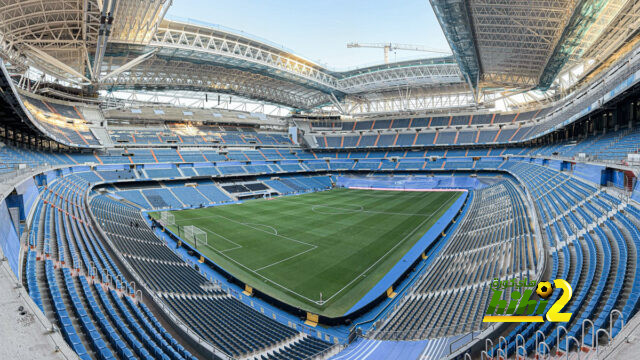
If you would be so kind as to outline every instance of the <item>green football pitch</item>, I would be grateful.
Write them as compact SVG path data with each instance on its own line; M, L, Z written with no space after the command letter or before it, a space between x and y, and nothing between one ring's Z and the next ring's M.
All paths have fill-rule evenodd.
M411 192L335 189L328 191L269 199L252 200L237 204L198 209L174 211L175 225L169 228L193 245L193 239L185 239L184 226L193 225L205 231L207 236L207 244L198 242L198 250L241 281L284 302L311 312L331 317L342 316L371 289L407 252L460 196L460 192ZM152 216L159 218L161 213L157 212Z

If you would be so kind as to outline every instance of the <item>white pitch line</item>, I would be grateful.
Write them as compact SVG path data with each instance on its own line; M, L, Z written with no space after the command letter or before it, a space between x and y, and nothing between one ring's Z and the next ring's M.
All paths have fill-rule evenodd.
M273 263L254 270L252 271L255 273L262 270L278 264L291 259L318 248L318 246L294 239L286 236L280 235L276 232L275 234L271 233L259 228L248 225L252 223L242 223L227 217L218 214L214 214L214 216L218 216L223 218L229 221L248 227L257 231L265 232L265 233L292 241L300 243L312 247L308 249L297 254L295 254L286 258ZM258 224L251 224L254 225L260 225Z
M374 263L370 266L339 290L327 299L323 301L323 304L329 301L341 292L352 284L359 279L382 260L388 256L394 249L402 244L411 236L421 227L433 217L444 205L449 203L452 198L458 194L454 192L446 201L442 203L438 209L434 212L433 212L416 227L409 233L399 242L390 249L381 257ZM271 266L302 254L314 249L310 249L303 252L282 260L278 262L256 270L257 271ZM419 215L428 216L423 214L410 214L412 215ZM314 206L318 205L312 205L312 211ZM367 212L374 212L372 211L364 211ZM403 215L408 216L409 214L405 214Z
M207 243L203 245L211 249L220 253L223 253L228 251L235 250L241 248L242 248L242 246L238 247L235 247L223 250L220 250L212 246Z
M229 221L243 226L248 227L257 231L263 232L268 234L282 238L295 242L306 245L312 247L316 247L316 245L295 239L282 235L278 234L274 234L259 228L253 227L246 224L225 216L217 214L212 214L212 216L215 216L223 218Z
M215 236L217 236L235 245L235 247L223 250L220 250L211 246L210 246L207 241L207 244L209 247L221 252L233 250L240 248L244 247L243 246L229 239L224 236L206 228L203 230Z
M308 252L313 250L317 249L317 246L313 246L315 247L306 250L297 254L291 256L281 260L268 265L262 267L257 269L254 270L256 271L260 271L275 265L279 264L283 262L291 259Z
M260 274L255 270L251 269L245 265L228 256L221 251L214 248L212 248L224 257L268 282L275 285L289 293L293 294L301 298L317 305L325 304L369 271L373 267L392 252L396 247L405 242L407 238L413 234L420 227L429 220L446 204L458 193L454 192L452 196L446 201L442 203L440 207L416 227L398 243L384 254L377 261L362 272L346 285L327 299L320 302L309 298L290 289L285 286L274 281ZM281 235L275 235L266 231L247 226L258 231L260 231L292 241L304 244L313 247L303 252L307 252L315 249L317 246ZM245 226L247 225L237 221L218 214L213 214L211 215L221 217L235 223ZM202 217L192 218L190 220L209 218L212 216L206 216ZM300 199L294 196L292 197L281 197L282 199L295 198L299 201ZM294 257L301 254L297 254L292 257ZM421 214L413 214L417 216Z
M209 219L213 216L221 217L231 222L262 232L282 238L309 246L315 246L314 244L310 244L303 241L291 238L280 234L276 232L275 234L256 227L249 225L259 225L263 226L272 227L267 225L251 223L244 223L227 217L222 215L216 214L213 214L206 216L189 218L188 221L191 221L201 219Z
M362 209L351 209L318 204L315 205L311 205L311 210L320 214L335 215L351 214L360 213L382 214L389 215L412 216L418 216L422 217L425 216L429 216L429 215L417 213L387 212L387 211L365 210L363 205L359 205ZM344 212L340 213L336 213L324 212L318 211L317 208L323 208L339 210Z
M359 275L357 276L351 281L346 285L324 301L323 304L329 301L338 294L348 287L357 280L361 278L365 274L372 268L376 265L397 247L402 244L421 227L428 221L437 213L438 213L440 209L452 199L458 193L454 193L454 196L451 196L447 201L442 203L440 207L427 218L424 220L409 233L399 242L395 246L390 249L381 257L374 263L366 269Z
M305 300L309 302L317 305L321 305L315 300L309 298L290 289L285 286L270 279L262 275L250 268L236 260L225 254L223 252L208 245L206 245L215 251L228 260L234 263L240 267L246 270L263 279L264 281L272 284L288 293L292 294L296 296L301 299Z
M243 223L244 225L252 228L258 230L257 228L248 225L255 225L264 227L269 228L272 230L273 230L273 235L279 235L277 229L276 229L272 226L267 225L258 223Z
M364 209L364 205L358 205L362 210L356 209L349 209L337 206L333 206L320 203L315 205L314 200L309 201L305 201L306 199L297 198L298 202L302 203L306 203L312 206L312 211L322 213L322 212L314 210L314 207L334 208L338 210L351 211L347 213L352 213L361 212L377 214L393 215L410 216L431 216L425 214L419 213L415 213L393 212L386 211L370 210ZM389 196L373 196L370 194L360 194L357 196L368 196L374 198L383 198ZM431 202L432 202L436 199L432 199ZM335 195L331 197L336 198ZM430 194L429 192L424 194Z
M352 209L337 207L328 206L319 204L315 204L317 205L311 205L311 211L321 214L332 215L337 215L352 214L359 213L364 211L364 207L360 204L358 209ZM328 211L323 212L318 210L318 208L322 208L338 210L340 212L332 212Z

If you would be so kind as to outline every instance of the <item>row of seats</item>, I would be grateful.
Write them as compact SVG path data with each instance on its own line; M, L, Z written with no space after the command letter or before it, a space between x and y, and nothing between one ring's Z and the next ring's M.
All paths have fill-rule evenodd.
M331 180L326 176L281 176L273 179L266 178L247 183L220 185L210 180L187 180L180 182L169 183L165 182L143 183L133 183L130 187L121 184L106 188L111 192L145 209L156 209L194 207L201 207L215 204L228 203L236 200L234 196L242 194L275 190L281 194L289 194L326 189L332 187ZM83 175L88 173L79 173Z
M113 199L105 195L99 195L92 198L91 205L98 220L102 225L110 238L128 239L130 243L145 244L146 253L141 253L122 241L114 243L117 249L136 272L154 292L160 295L173 312L178 316L201 337L226 353L237 357L264 359L296 358L301 354L312 355L329 347L324 341L306 336L256 311L224 292L179 258L175 259L175 254L159 240L149 240L155 236L152 231L144 222L138 209ZM278 347L283 343L291 344L284 347Z
M83 192L89 189L89 183L81 177L71 174L41 188L34 214L33 223L28 236L29 246L25 271L26 285L30 295L51 321L57 323L65 339L81 358L112 359L116 358L169 359L192 359L192 355L176 342L166 330L151 323L158 323L151 313L144 314L137 308L140 304L131 299L132 290L126 282L119 281L124 277L98 237L89 219L83 199ZM127 307L121 305L129 301Z
M614 336L620 331L623 321L627 322L637 311L640 283L636 254L640 241L638 209L623 203L618 199L564 173L524 161L510 161L504 167L519 176L532 194L536 208L544 224L543 234L552 250L550 279L560 278L568 280L575 292L568 306L573 315L571 322L562 325L569 331L560 333L560 342L556 343L558 328L556 323L533 324L521 324L506 335L506 346L497 346L491 351L498 356L498 351L514 354L515 350L515 338L519 333L526 338L525 351L529 354L536 352L534 334L540 330L545 336L544 345L540 344L537 351L543 353L555 347L562 352L568 351L567 336L572 336L590 346L594 345L593 337L597 329L612 327ZM594 328L590 328L582 340L582 322L586 319L594 320ZM622 317L615 319L613 324L609 324L609 317L613 308L622 311ZM560 295L555 291L550 303Z
M51 284L63 281L65 291L59 293L66 308L72 307L75 315L71 321L75 333L69 327L66 337L80 355L107 359L116 356L123 358L183 358L175 347L160 346L140 326L137 334L131 335L120 328L121 320L104 321L106 311L122 317L130 316L121 299L121 292L128 293L128 284L117 282L117 288L105 289L105 283L111 283L108 279L123 278L106 253L103 246L86 226L86 218L80 200L81 189L88 189L88 182L76 175L70 175L43 189L43 200L37 210L38 222L33 228L35 233L32 254L42 253L48 264L49 280L47 288L56 290ZM222 291L204 291L202 285L206 280L200 276L200 284L185 291L185 286L201 275L182 262L158 240L152 241L153 235L142 237L144 243L155 247L156 252L147 250L142 261L143 253L132 254L126 253L125 258L147 281L165 285L161 288L153 288L164 293L192 293L200 291L210 295L222 296ZM99 218L99 222L109 231L117 231L124 239L140 241L142 233L141 220L127 222L124 215L119 218ZM38 287L32 286L28 289L38 304L42 302ZM234 306L241 306L242 311L254 313L253 310L234 300ZM70 222L60 227L53 226L63 217ZM272 326L289 329L272 320L265 318ZM243 331L250 331L252 324L239 324ZM90 283L95 275L103 281L94 283L93 290ZM291 350L294 354L301 348L292 342ZM98 297L105 303L101 306L93 305ZM83 254L79 257L69 255L77 250ZM98 206L93 208L98 215L103 207ZM63 226L70 238L62 236ZM66 323L65 313L61 312L60 318ZM64 267L65 261L71 262L72 266ZM245 319L256 314L245 314ZM46 230L40 237L39 230ZM126 329L134 329L133 323ZM290 348L278 351L286 353ZM73 232L67 231L70 224ZM27 278L33 279L32 275L28 273ZM28 259L33 259L34 255L28 255ZM57 259L55 267L52 258ZM159 250L164 256L158 256ZM325 349L328 344L322 342ZM168 287L173 285L181 288ZM96 327L88 326L95 323ZM27 269L33 269L30 264ZM225 294L226 299L232 299ZM174 259L168 260L169 255Z
M587 281L590 268L585 267L592 263L591 259L600 259L610 253L611 262L607 276L607 282L600 291L604 294L613 294L607 301L603 301L597 288L576 298L577 314L585 308L580 304L591 304L599 326L606 326L610 310L616 307L623 309L629 317L634 313L637 301L635 278L627 275L636 271L635 258L629 255L635 253L637 229L632 225L638 219L619 212L620 201L586 184L557 171L523 161L508 161L499 165L525 179L525 185L530 189L540 217L548 227L543 230L549 245L559 247L554 262L560 274L578 288ZM82 202L78 192L72 189L86 188L93 176L80 173L67 176L69 184L60 188L57 182L45 190L48 202L41 206L42 241L36 240L36 250L60 263L72 264L73 268L89 272L95 265L86 265L94 262L100 269L97 274L107 273L116 277L120 274L100 246L93 245L84 238L91 236L92 231L81 222L77 224L74 217L82 219L83 215L78 210ZM601 237L602 243L590 244L582 231L586 226L597 224L593 230ZM302 183L286 179L280 182L294 191ZM515 259L522 259L522 264L536 264L532 256L516 255ZM477 288L467 287L454 290L458 294L465 294ZM548 334L553 334L554 329L551 324L539 329ZM590 249L602 249L603 256L593 256ZM441 306L460 307L460 301L451 303L445 302ZM494 274L496 269L487 266L482 273ZM83 240L67 246L66 238ZM602 217L609 217L614 210L613 220L602 221ZM615 322L613 328L620 329L620 322ZM345 163L354 163L348 159L339 159ZM450 160L439 162L444 167ZM594 271L594 277L604 273ZM520 239L521 245L527 239ZM573 330L577 322L571 324ZM65 211L70 214L61 215Z
M595 157L610 160L621 160L628 154L637 152L638 132L629 132L617 140L607 142L599 148L583 147L579 145L558 145L534 148L507 148L503 147L484 149L439 149L391 151L378 150L374 151L316 152L304 152L300 150L287 150L267 149L249 150L242 152L192 151L165 149L168 154L164 156L154 155L162 149L110 150L102 154L46 153L6 146L0 146L0 159L5 164L25 163L30 166L49 164L75 165L87 163L108 164L174 163L179 165L159 168L108 170L99 170L100 179L104 180L134 178L136 173L141 177L150 177L211 176L256 173L303 171L327 166L326 160L333 161L351 161L351 168L371 168L379 165L375 160L384 159L401 161L385 163L383 168L394 169L401 169L402 165L394 166L404 161L411 162L433 157L445 158L449 161L455 161L459 158L485 157L494 158L512 155L536 155L549 156L557 154L572 158L579 153L585 152ZM13 171L12 167L5 166L0 172ZM355 167L353 161L357 159L363 162ZM235 153L242 154L242 158L238 158ZM265 162L277 161L277 164ZM586 140L580 144L591 142ZM131 156L121 156L126 153ZM457 166L450 164L446 166Z
M376 149L400 147L427 147L435 145L466 145L517 142L528 137L535 126L517 128L493 130L489 129L410 133L387 134L321 135L315 135L317 149ZM422 155L427 156L475 156L506 155L510 154L547 156L558 155L566 157L575 157L582 152L597 160L619 160L626 159L627 154L639 152L640 128L626 128L620 130L608 132L604 134L590 136L581 140L561 141L548 145L530 148L494 148L490 150L470 150L470 154L465 150L430 149ZM358 151L339 153L328 153L330 157L344 157L355 158L352 154L358 155ZM316 157L326 157L327 153L316 153ZM405 156L411 152L406 151Z
M482 322L482 310L486 308L489 298L489 286L494 278L504 279L521 278L536 270L540 250L536 246L528 222L528 216L524 201L511 180L504 180L491 186L474 191L469 210L463 221L445 247L431 263L429 269L413 286L411 291L406 295L402 304L380 329L381 337L386 340L408 340L440 337L480 330L486 327ZM478 299L470 307L468 299Z
M508 114L496 113L468 115L442 116L390 119L372 120L329 122L318 121L310 122L311 128L315 131L361 131L374 130L397 129L417 129L443 127L480 125L507 124L512 124L518 122L524 122L541 117L547 114L550 108L545 109L529 111L521 113L514 113Z
M268 190L268 187L261 183L246 183L248 184L241 183L237 183L239 184L234 184L222 185L222 188L226 191L230 193L249 193L257 191L261 191Z
M635 128L629 129L628 128L615 131L611 131L604 134L589 137L579 142L560 141L560 142L535 149L531 153L532 155L549 156L557 154L567 157L574 157L581 153L589 155L591 159L604 160L616 160L625 159L629 153L638 153L640 140L640 128Z
M331 149L340 148L371 148L414 147L436 145L460 145L483 144L506 143L515 143L527 138L534 126L521 126L523 127L473 130L448 130L428 132L393 133L341 135L314 135L315 145L319 148L327 148Z
M23 99L25 107L31 114L33 119L47 132L63 143L70 145L83 147L91 145L100 145L98 140L86 124L85 120L79 110L73 106L66 105L25 96Z
M286 134L282 133L257 131L253 128L246 127L224 126L206 126L171 126L164 128L153 129L143 128L135 128L123 130L117 129L108 131L109 135L114 143L121 144L152 145L168 144L185 145L289 145L293 144Z

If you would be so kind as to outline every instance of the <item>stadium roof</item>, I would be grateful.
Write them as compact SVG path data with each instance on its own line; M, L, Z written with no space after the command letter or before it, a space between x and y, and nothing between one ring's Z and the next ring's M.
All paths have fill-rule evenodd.
M86 1L6 0L0 7L0 54L10 65L13 75L25 75L34 68L42 73L91 93L97 90L118 91L182 91L229 94L304 110L330 106L345 114L354 111L399 111L433 107L466 107L491 102L505 90L547 89L563 70L588 58L597 66L616 50L616 46L600 51L602 37L619 47L631 34L619 30L620 23L637 30L637 8L633 0L564 0L560 1L492 0L430 0L453 51L453 57L406 61L341 72L335 72L269 42L213 26L165 19L171 0L134 0Z
M465 76L476 86L480 81L490 86L505 86L547 89L577 49L593 24L599 19L602 11L609 2L605 0L540 0L536 1L522 0L431 0L435 12Z

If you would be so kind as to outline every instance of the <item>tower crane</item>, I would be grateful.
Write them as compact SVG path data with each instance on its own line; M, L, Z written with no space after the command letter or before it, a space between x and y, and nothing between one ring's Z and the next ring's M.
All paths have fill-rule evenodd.
M415 51L449 55L452 54L448 51L435 49L430 49L422 46L416 45L403 44L389 43L363 43L353 42L347 44L347 48L380 48L384 49L384 57L385 65L389 63L389 51L402 50Z

